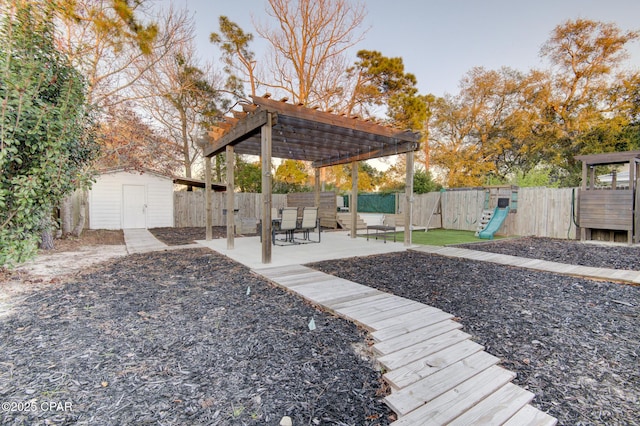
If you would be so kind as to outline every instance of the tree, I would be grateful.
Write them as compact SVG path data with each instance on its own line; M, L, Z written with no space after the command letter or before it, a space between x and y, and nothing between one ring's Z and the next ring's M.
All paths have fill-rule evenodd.
M358 191L365 192L376 191L382 180L382 173L371 165L365 162L358 162ZM352 187L351 171L352 167L351 164L342 164L328 168L327 179L332 182L335 188L342 192L347 192L351 191Z
M249 48L249 43L254 40L252 33L246 33L235 23L231 21L225 16L220 16L219 20L220 34L216 33L210 33L210 41L221 47L223 56L222 58L225 65L224 71L228 74L227 89L234 93L236 97L244 98L244 91L242 83L248 83L250 87L250 93L252 97L256 95L257 82L255 74L256 62L254 58L254 54ZM242 79L235 73L239 73L247 78Z
M97 148L91 135L85 88L82 76L54 46L53 8L46 5L23 1L15 1L10 8L5 8L0 33L0 98L2 102L0 129L0 266L23 261L34 254L41 232L52 226L50 216L53 208L63 197L77 187L88 184L84 178L84 168L95 156Z
M414 173L413 184L414 193L421 194L440 190L442 186L433 180L431 173L427 170L421 168L417 168Z
M293 102L308 105L318 104L335 93L337 76L344 72L341 57L345 51L360 41L362 36L358 36L356 32L365 18L364 6L360 3L354 4L347 0L269 0L268 14L277 20L277 27L273 29L257 24L257 32L272 45L273 51L271 68L272 76L269 86L289 94Z
M59 23L61 36L56 40L74 65L86 78L88 85L87 99L92 106L102 108L137 99L131 89L140 82L140 78L160 60L169 53L174 45L183 41L184 33L182 29L186 24L187 17L185 13L180 13L170 9L162 17L152 17L146 11L147 0L57 0ZM152 21L146 25L142 24L141 20Z
M472 136L474 126L473 105L464 104L461 98L448 95L439 99L434 105L434 118L430 136L431 137L432 153L431 157L432 163L440 168L444 175L444 182L446 187L464 187L481 185L486 174L493 170L493 165L485 156L482 148Z
M114 106L137 101L132 88L140 83L141 76L154 67L155 62L149 59L152 51L154 58L162 58L174 44L180 42L180 29L185 23L185 14L174 13L172 9L157 20L145 12L146 0L55 0L48 2L34 0L38 3L47 4L56 11L56 23L59 30L56 34L56 44L71 61L74 67L82 73L87 83L86 99L94 110L97 121L109 121L114 119L107 114L114 110ZM63 233L68 233L72 225L65 220L71 217L71 198L67 198L59 205ZM84 221L82 215L72 232L78 236L84 226ZM96 138L100 144L104 139L98 131ZM87 174L91 174L92 170L87 168ZM82 204L80 211L84 211Z
M193 167L202 152L197 144L200 137L207 127L216 121L221 114L217 104L223 104L219 91L216 89L217 83L210 67L200 68L195 57L195 48L191 39L187 39L182 43L173 45L173 52L159 60L151 59L157 64L141 78L146 83L135 90L145 99L144 105L151 116L162 126L164 131L176 146L176 151L180 153L181 163L186 177L191 178Z
M120 167L139 170L144 169L149 169L165 175L172 175L180 166L180 152L175 143L143 121L139 114L123 106L111 106L108 111L115 110L108 114L109 120L102 120L98 125L98 132L101 136L101 151L100 156L94 164L96 169L107 169Z
M307 170L307 166L301 161L286 159L276 168L274 183L274 193L307 192L311 190L310 186L308 185L309 177Z
M549 157L554 164L570 174L577 174L579 168L574 156L580 152L580 145L576 145L576 137L601 123L606 116L619 110L623 106L617 102L611 102L610 94L616 86L614 73L626 57L626 44L639 38L639 32L623 32L613 24L580 19L574 21L568 20L555 28L550 38L541 49L541 55L549 59L552 66L549 81L537 91L546 96L539 96L542 102L540 115L545 132L556 134L556 144L552 145L553 153Z
M236 156L235 164L236 166L235 175L235 185L239 188L241 192L258 193L262 192L261 182L262 176L261 167L259 163L251 163L247 161L240 156Z

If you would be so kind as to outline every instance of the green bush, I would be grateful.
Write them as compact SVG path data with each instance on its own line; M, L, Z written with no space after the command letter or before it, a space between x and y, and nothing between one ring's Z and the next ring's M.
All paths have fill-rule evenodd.
M10 265L26 260L35 253L41 232L48 226L53 209L63 197L86 182L85 168L97 152L96 144L88 131L89 124L85 95L85 85L81 76L55 48L51 10L24 2L16 2L15 13L5 13L0 28L0 96L2 103L0 130L0 266Z

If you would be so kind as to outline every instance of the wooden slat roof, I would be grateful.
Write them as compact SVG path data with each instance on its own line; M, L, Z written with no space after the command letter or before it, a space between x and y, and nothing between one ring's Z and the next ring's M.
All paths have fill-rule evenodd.
M584 155L580 155L573 157L576 159L588 165L618 164L630 162L637 158L640 158L640 151L634 151L617 152L609 153L605 153Z
M225 151L227 145L233 145L236 153L242 154L261 155L261 128L267 121L267 114L272 113L272 156L278 158L312 161L314 168L394 155L418 150L420 135L414 132L400 130L355 117L348 117L288 103L284 100L280 101L271 100L267 97L252 97L252 104L242 104L243 111L236 111L221 125L212 129L208 134L212 141L204 150L204 154L209 157Z

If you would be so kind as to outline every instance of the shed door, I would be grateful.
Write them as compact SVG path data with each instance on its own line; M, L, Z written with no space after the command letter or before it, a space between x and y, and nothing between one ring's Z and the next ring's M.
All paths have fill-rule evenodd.
M138 228L146 228L146 193L144 185L123 185L123 229Z

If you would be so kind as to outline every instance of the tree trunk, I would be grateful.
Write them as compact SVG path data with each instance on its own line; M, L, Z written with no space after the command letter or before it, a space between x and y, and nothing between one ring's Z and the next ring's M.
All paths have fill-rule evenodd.
M71 233L73 225L73 199L71 195L64 198L60 204L59 208L60 210L60 225L61 231L63 236Z
M50 250L54 249L54 239L52 231L52 223L50 215L45 217L41 219L40 224L41 230L41 240L39 248L43 250Z
M74 237L80 237L84 228L86 219L87 197L87 190L82 190L79 196L79 213L78 220L76 224L71 233Z

